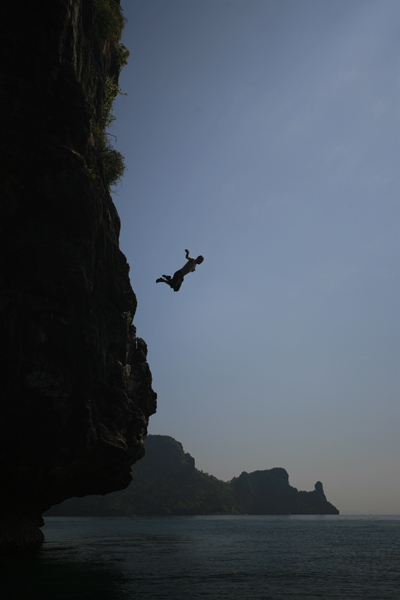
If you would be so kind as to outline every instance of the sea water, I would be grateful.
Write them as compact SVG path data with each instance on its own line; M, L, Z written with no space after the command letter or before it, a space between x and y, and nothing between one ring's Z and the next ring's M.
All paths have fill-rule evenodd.
M222 600L400 600L400 517L294 516L219 516L107 518L47 517L45 529L46 542L41 551L29 557L1 559L0 596L7 600L57 600L61 599L132 600L192 600L199 599Z

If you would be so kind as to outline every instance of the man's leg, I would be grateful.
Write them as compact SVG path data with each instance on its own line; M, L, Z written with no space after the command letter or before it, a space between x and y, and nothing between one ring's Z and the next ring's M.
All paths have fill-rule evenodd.
M156 283L162 282L167 284L171 287L173 288L173 282L174 280L170 277L172 276L165 275L161 278L156 279Z
M183 276L181 270L177 270L179 271L175 272L173 277L169 282L169 283L171 287L175 292L179 291L183 281Z

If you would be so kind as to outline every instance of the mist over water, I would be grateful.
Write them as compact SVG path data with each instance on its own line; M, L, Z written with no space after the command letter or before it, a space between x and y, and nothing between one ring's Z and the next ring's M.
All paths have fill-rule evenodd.
M195 517L83 518L48 517L45 529L46 543L38 554L22 560L10 558L2 562L0 588L8 599L81 599L120 600L163 599L178 600L204 598L219 600L284 600L288 599L365 600L397 600L400 596L400 517L292 516L199 516Z

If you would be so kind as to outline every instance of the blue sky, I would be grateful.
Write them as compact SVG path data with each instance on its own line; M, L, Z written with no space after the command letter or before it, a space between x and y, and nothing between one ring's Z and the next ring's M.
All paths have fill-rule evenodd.
M400 514L399 223L400 92L399 39L400 4L393 0L121 0L127 21L123 41L132 54L119 79L126 96L118 96L112 130L129 169L113 195L122 223L120 243L131 267L131 281L139 302L134 323L149 347L148 357L159 408L150 423L150 433L174 436L196 459L196 467L227 481L245 471L284 467L295 487L308 491L321 479L328 498L344 513ZM206 258L177 293L154 281L164 273L171 274L185 263L184 249Z

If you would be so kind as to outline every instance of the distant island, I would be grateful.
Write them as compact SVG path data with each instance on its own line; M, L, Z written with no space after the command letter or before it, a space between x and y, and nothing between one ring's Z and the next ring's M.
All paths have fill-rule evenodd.
M120 516L143 515L194 515L217 514L267 514L274 515L297 514L339 514L338 509L326 500L321 481L316 483L314 492L299 491L290 485L288 474L284 468L275 468L250 473L244 472L227 483L195 468L195 459L184 451L182 444L170 436L158 435L148 435L146 442L146 456L133 466L132 473L133 480L127 489L102 496L86 496L82 498L71 498L47 511L44 516Z

